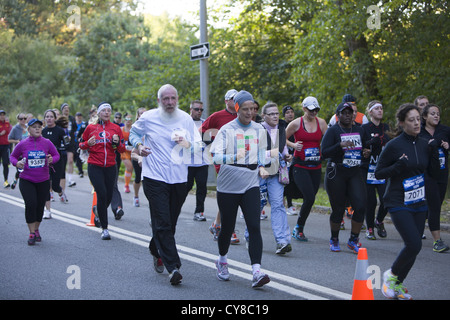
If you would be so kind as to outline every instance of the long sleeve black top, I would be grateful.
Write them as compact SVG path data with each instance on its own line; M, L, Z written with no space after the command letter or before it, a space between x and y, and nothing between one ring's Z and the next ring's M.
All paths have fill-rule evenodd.
M386 191L383 198L386 208L409 208L414 209L426 205L424 185L425 173L434 178L439 176L439 157L437 143L427 143L429 141L419 136L415 137L402 132L400 135L387 143L380 156L375 171L375 177L378 179L387 179ZM404 153L408 158L399 159Z

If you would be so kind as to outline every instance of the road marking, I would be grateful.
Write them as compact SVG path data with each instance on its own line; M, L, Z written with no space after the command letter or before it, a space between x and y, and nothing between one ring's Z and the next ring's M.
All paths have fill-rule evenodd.
M273 271L267 270L267 272L270 276L271 280L266 286L274 288L278 290L298 297L303 299L318 300L327 300L329 299L318 294L334 297L338 299L351 300L351 295L346 293L299 279L278 273ZM180 258L196 263L215 270L214 262L218 256L212 254L177 244L179 252ZM147 248L151 237L114 226L108 226L112 236L119 239ZM101 229L85 225L89 220L54 209L52 209L52 217L57 220L100 233ZM229 259L228 262L231 267L229 269L231 275L251 281L252 277L251 272L249 272L249 265L238 261ZM24 203L23 199L0 193L0 200L19 207L24 208ZM299 287L311 291L317 292L317 295L297 288Z

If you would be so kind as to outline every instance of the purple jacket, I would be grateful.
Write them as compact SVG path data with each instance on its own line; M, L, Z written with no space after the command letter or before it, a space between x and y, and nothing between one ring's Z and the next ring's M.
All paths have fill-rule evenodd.
M60 156L54 144L48 139L41 137L36 138L29 136L29 137L19 142L14 149L10 157L10 161L12 165L16 166L17 162L24 158L26 159L24 170L20 174L20 178L35 183L37 183L49 180L49 166L47 160L47 155L50 154L53 159L53 164L60 160Z

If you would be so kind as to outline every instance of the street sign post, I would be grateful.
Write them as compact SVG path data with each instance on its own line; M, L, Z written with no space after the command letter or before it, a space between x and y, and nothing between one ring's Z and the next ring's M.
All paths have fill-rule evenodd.
M190 55L191 61L209 58L210 54L209 46L209 42L204 42L206 43L201 43L190 47Z

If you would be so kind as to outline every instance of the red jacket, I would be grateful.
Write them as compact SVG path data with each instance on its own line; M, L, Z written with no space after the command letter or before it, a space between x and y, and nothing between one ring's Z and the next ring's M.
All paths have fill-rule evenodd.
M4 135L0 135L0 145L9 145L8 138L8 136L11 130L11 126L9 122L5 121L1 122L0 120L0 131L1 133L4 129L6 131Z
M104 167L110 167L116 164L116 157L115 150L122 154L126 149L122 132L119 126L109 121L106 122L97 124L91 124L87 126L82 136L83 142L79 142L79 147L84 150L87 149L89 153L88 163ZM114 134L118 135L120 140L115 149L112 143L112 138ZM88 145L88 140L94 135L96 139L95 145L91 146Z

